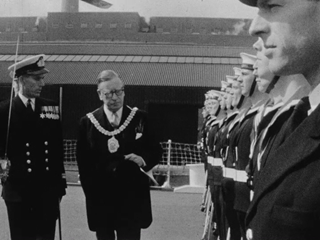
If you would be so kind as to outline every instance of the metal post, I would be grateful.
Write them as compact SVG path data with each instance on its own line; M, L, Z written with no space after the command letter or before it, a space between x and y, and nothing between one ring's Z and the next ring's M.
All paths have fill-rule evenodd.
M59 88L59 104L60 118L61 123L62 121L62 108L63 94L63 89L61 85Z
M171 144L172 142L169 138L168 143L168 147L167 164L167 169L168 167L167 173L166 180L164 184L163 183L162 188L172 188L170 184L170 179L171 171L170 173L171 167Z
M9 175L10 167L11 164L7 154L8 154L9 138L11 122L12 108L14 93L14 83L15 79L16 65L18 56L19 40L19 33L17 39L15 58L14 63L14 68L12 74L12 79L10 97L9 107L8 118L7 129L5 147L4 158L0 160L0 183L4 183Z
M62 232L61 215L61 207L60 202L61 204L61 199L58 199L58 205L59 209L58 218L58 224L59 236L59 240L62 240ZM59 115L61 116L59 116L61 124L62 126L62 107L63 93L63 89L61 85L59 88Z
M60 203L61 199L58 199L58 209L59 207L58 212L59 210L58 215L58 226L59 236L59 240L62 240L62 234L61 219L61 212Z

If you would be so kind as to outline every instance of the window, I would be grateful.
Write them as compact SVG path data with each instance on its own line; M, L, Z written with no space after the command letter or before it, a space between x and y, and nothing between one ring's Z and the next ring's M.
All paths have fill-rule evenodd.
M100 29L102 28L102 23L96 23L95 26L95 28Z
M203 27L201 27L200 32L202 34L206 34L207 33L207 29Z
M69 29L73 28L73 24L72 23L68 23L64 26Z
M125 23L125 28L127 29L132 28L132 24L130 23Z
M188 28L186 28L186 32L187 34L191 34L192 32L192 28L190 27Z
M110 28L113 29L117 28L117 23L110 23Z
M88 24L86 23L81 23L80 27L83 28L88 28Z
M149 32L149 28L147 27L145 27L140 30L143 32Z
M171 28L171 33L178 33L178 28Z

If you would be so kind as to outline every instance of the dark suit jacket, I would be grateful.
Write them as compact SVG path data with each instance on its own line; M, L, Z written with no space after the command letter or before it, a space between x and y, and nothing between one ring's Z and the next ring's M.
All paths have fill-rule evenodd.
M37 196L45 191L60 197L65 194L66 182L63 161L63 143L61 126L59 116L59 109L57 104L50 100L40 98L36 98L35 105L35 112L30 114L18 95L12 102L12 108L7 155L12 164L9 173L9 177L3 185L2 197L8 201L18 201L29 200ZM5 101L0 103L0 155L4 156L8 123L9 101Z
M89 228L93 231L106 226L118 226L135 225L142 228L147 228L152 222L151 206L148 177L142 172L136 163L128 160L124 160L124 155L134 153L142 157L146 163L144 170L147 171L153 168L159 162L161 155L161 151L160 144L155 141L148 131L147 116L144 111L138 110L127 127L120 133L115 136L120 146L116 153L111 153L108 149L108 141L111 137L103 134L98 130L87 116L82 117L80 121L79 134L77 146L77 158L81 182L86 198L86 205ZM110 132L114 130L107 119L102 106L93 112L93 116L103 128ZM129 107L124 106L120 126L124 123L131 111Z
M259 177L255 184L255 191L254 196L247 213L246 223L252 230L254 240L313 240L320 239L319 231L320 219L320 141L320 109L318 105L315 111L298 125L290 135L284 135L287 137L277 149L271 152L264 166L259 173Z

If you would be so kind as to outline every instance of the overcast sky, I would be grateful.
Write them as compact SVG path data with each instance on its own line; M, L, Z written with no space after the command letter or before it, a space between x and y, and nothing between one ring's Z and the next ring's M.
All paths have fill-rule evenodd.
M249 7L239 2L239 0L105 0L114 5L107 10L94 7L84 2L80 1L79 8L79 12L90 12L94 11L105 12L111 11L118 12L138 12L139 14L147 19L152 16L164 16L187 17L225 18L247 18L252 19L257 10L255 8ZM61 0L0 0L0 16L46 16L48 12L57 12L61 11Z

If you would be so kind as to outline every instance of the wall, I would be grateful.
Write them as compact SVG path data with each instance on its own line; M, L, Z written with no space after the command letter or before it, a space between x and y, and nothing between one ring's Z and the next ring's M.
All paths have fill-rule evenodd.
M211 44L225 46L252 46L256 38L248 36L248 28L250 24L250 20L246 19L226 19L204 18L152 17L150 23L146 23L143 17L140 17L138 13L132 12L123 13L111 12L106 13L96 12L58 13L49 13L47 17L6 17L0 18L0 41L16 41L19 32L21 42L34 41L118 41L141 42L166 42L189 43Z

